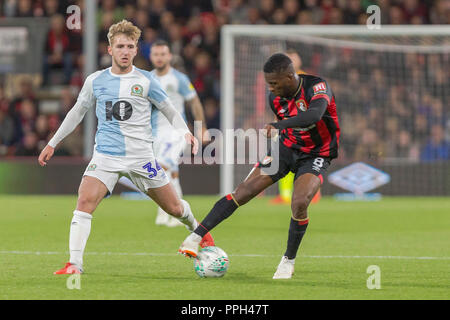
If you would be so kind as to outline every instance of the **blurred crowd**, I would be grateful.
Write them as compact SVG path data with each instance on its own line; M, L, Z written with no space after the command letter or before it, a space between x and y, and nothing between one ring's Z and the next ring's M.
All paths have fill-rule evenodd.
M97 21L98 33L98 69L110 67L111 59L107 52L107 33L110 25L123 19L130 20L142 30L138 54L134 65L144 69L153 69L148 58L153 42L158 39L168 40L174 55L173 65L188 75L202 100L208 128L219 128L220 70L220 28L226 24L366 24L367 17L366 10L369 5L376 4L381 8L381 24L448 24L450 20L450 6L448 0L421 1L412 0L212 0L99 0ZM440 68L439 61L421 64L420 56L410 57L407 67L410 73L409 82L422 81L421 74L428 71L431 89L445 91L447 100L443 100L443 95L436 97L434 91L410 92L411 86L394 83L388 86L386 80L389 76L383 67L377 68L375 63L370 72L370 82L360 84L361 71L351 65L353 56L344 54L338 59L348 59L348 64L335 65L336 70L323 70L313 65L318 60L304 58L307 71L323 74L340 70L330 81L338 100L342 106L341 114L344 136L344 156L361 158L370 155L387 155L426 160L450 159L450 145L445 136L450 124L446 120L449 116L448 106L449 78L448 70ZM36 156L54 133L72 106L83 83L82 30L68 30L65 23L67 7L74 4L82 8L84 1L32 0L2 0L0 4L0 17L44 17L49 19L49 28L45 45L45 57L42 63L42 81L38 87L25 78L21 81L17 96L7 97L3 85L0 81L0 156ZM40 89L56 86L60 88L59 112L42 112L37 93ZM57 155L82 156L82 129L80 125L73 134L67 138L57 150ZM384 109L388 103L391 112L386 114L378 111L382 99ZM379 136L380 128L385 132L389 132L390 136ZM419 69L430 64L430 70ZM322 61L333 58L322 56ZM396 144L388 144L395 139Z

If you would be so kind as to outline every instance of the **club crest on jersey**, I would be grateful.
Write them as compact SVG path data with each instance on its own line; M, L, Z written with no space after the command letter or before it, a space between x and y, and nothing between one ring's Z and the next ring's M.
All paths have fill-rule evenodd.
M321 82L313 86L313 88L314 94L321 93L326 93L326 84L323 82Z
M295 102L295 103L297 107L298 108L302 111L306 111L307 109L306 103L304 99L300 99L296 101Z
M88 166L87 171L95 171L95 170L97 166L96 164L92 164Z
M132 86L131 91L131 95L138 96L144 97L143 96L143 87L140 85L138 84L136 84Z

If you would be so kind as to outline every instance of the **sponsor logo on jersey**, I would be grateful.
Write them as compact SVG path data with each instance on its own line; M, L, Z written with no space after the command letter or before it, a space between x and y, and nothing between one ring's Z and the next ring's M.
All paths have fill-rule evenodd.
M313 88L314 94L321 93L326 93L326 84L323 82L321 82L313 86Z
M144 97L143 96L143 87L141 85L137 84L135 84L134 86L133 84L131 91L131 95L138 96Z

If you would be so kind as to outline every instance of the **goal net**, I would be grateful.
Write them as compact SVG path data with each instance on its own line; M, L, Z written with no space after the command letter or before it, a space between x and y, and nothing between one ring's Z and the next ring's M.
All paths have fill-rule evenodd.
M395 195L450 195L450 181L449 173L450 163L450 86L450 29L444 26L414 27L410 26L384 27L380 30L369 30L364 26L225 26L222 31L221 72L222 80L221 117L222 131L229 129L263 128L265 124L274 120L274 116L268 105L262 67L272 53L295 50L302 59L301 69L306 73L316 75L327 80L335 96L341 129L339 156L332 164L328 173L352 163L361 161L387 172L391 177L391 182L382 189L383 193ZM221 194L230 193L249 173L253 163L236 164L236 151L232 138L225 138L224 148L227 161L221 165ZM325 183L324 190L329 192L336 191ZM276 185L268 189L269 194L276 192Z

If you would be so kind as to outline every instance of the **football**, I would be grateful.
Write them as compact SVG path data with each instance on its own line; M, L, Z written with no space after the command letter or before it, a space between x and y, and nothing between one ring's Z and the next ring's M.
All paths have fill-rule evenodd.
M200 250L197 256L194 260L194 269L198 276L202 278L216 277L220 277L224 276L228 269L229 265L229 259L226 253L221 248L214 246L208 246Z

